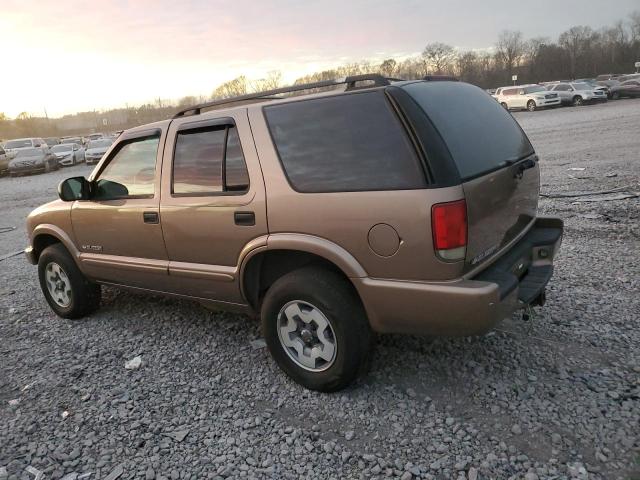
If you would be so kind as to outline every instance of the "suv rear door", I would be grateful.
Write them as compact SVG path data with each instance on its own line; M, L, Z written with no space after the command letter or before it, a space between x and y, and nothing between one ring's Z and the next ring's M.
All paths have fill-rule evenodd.
M458 82L440 82L436 83L416 82L402 87L420 106L435 127L447 146L452 160L458 171L467 205L468 233L465 270L469 270L490 258L503 247L528 229L536 215L539 190L539 171L537 157L528 139L514 118L482 90L471 85ZM432 140L427 138L423 141L428 144Z
M163 164L161 214L164 237L169 259L169 273L172 292L230 303L243 303L238 280L238 262L241 252L249 242L267 234L266 206L264 183L245 109L234 109L201 115L184 117L173 120L169 129Z

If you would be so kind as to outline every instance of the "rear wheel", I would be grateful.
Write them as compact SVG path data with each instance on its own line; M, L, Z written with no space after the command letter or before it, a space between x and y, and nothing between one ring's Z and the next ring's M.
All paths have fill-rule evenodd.
M44 167L44 171L45 173L49 173L51 170L51 165L49 161L45 161Z
M55 244L46 248L40 255L38 263L38 269L40 285L46 300L55 313L61 317L71 319L81 318L95 311L100 304L101 292L100 286L91 282L84 276L62 244Z
M276 281L266 293L261 311L263 334L271 354L282 370L298 383L309 389L328 392L342 389L352 382L367 366L373 337L363 308L352 285L340 275L326 269L307 267L287 274Z
M505 109L508 110L508 107L507 103L503 102L501 102L501 106Z
M617 100L621 97L620 96L619 92L615 92L611 94L611 99L616 100Z
M527 104L527 110L531 112L535 111L536 109L536 104L533 100L529 100Z
M584 103L584 101L582 97L578 95L573 98L572 102L574 106L582 106Z

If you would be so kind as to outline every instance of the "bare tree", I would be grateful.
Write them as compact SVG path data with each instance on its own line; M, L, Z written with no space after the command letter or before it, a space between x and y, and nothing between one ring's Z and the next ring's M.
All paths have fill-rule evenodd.
M253 91L257 92L275 89L282 86L282 73L277 70L272 70L274 71L269 71L265 77L251 82L251 86Z
M513 74L514 68L519 66L525 51L525 43L521 32L517 31L503 30L499 35L496 45L496 49L497 55L504 64L506 70L509 75Z
M428 74L431 72L436 74L449 73L451 70L451 66L456 55L456 51L452 46L439 42L435 42L427 45L422 53L425 65L425 73Z
M213 98L227 98L235 96L243 95L247 93L247 78L243 75L224 83L215 89L213 93Z
M561 47L565 49L569 57L571 78L576 78L577 65L579 57L589 51L594 32L590 27L584 26L574 26L560 35L558 42Z
M389 77L394 77L396 74L397 67L397 63L394 59L390 58L383 61L380 66L380 70L383 75Z

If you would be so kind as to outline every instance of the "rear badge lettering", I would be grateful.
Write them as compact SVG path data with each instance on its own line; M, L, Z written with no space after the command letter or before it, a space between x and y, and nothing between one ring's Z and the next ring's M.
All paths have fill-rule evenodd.
M487 250L478 255L471 260L471 264L474 265L478 263L492 254L497 251L498 247L499 246L495 245Z

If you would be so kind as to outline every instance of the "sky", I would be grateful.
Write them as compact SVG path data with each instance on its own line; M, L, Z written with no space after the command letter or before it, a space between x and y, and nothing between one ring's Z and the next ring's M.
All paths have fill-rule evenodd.
M526 38L544 36L553 38L573 25L587 25L597 28L612 24L640 7L640 0L615 0L615 9L600 0L537 0L531 3L500 0L325 0L321 1L289 0L153 0L0 0L0 111L13 118L22 112L53 117L76 112L137 105L159 98L175 100L188 95L208 95L221 83L243 74L250 79L259 79L272 70L281 70L285 81L292 81L299 76L362 59L378 60L416 54L428 43L438 41L460 48L481 49L493 46L500 30L521 30Z

